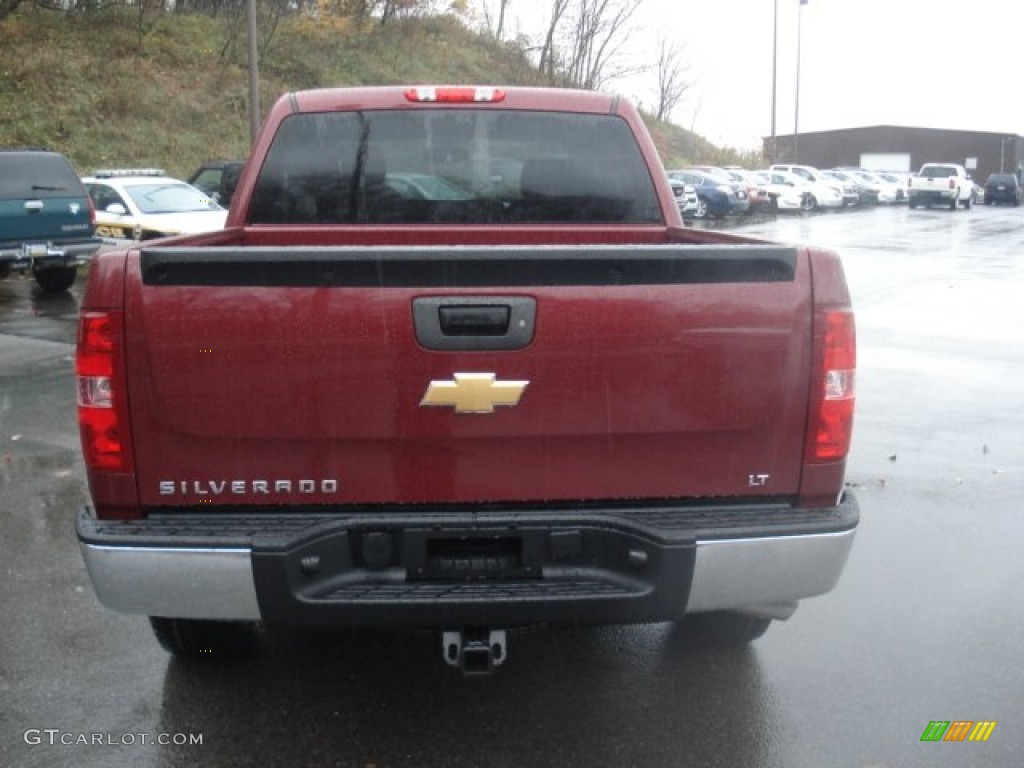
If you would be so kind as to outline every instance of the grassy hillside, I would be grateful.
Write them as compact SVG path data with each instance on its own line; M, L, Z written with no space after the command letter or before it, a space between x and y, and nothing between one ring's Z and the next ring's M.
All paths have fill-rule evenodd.
M245 156L249 141L245 25L227 16L154 13L141 16L136 9L115 8L70 14L28 8L0 23L0 146L45 146L65 153L83 175L99 167L162 167L175 176L185 176L203 160ZM318 23L302 17L285 17L260 49L261 105L264 115L276 98L288 90L335 85L434 82L537 84L535 72L519 50L471 32L455 19L447 17L355 26L351 21L335 19ZM671 124L648 122L668 167L689 163L734 162L740 159Z

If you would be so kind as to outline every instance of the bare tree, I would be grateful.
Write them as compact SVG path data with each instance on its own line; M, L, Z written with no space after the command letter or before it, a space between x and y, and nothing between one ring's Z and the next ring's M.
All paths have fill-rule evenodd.
M497 23L495 31L495 38L500 41L503 39L505 19L509 0L498 0L498 12Z
M436 0L371 0L380 9L382 25L393 19L411 18L418 16L427 16L438 12ZM450 5L453 9L457 10L461 4L458 0L453 0Z
M541 47L538 68L541 74L546 77L549 83L553 83L555 74L557 57L556 36L560 25L567 12L570 0L553 0L548 25L546 29L544 41Z
M657 120L667 120L685 95L693 87L693 81L688 77L689 67L683 57L683 47L662 37L659 41L657 66L658 88L658 99L656 109Z
M485 29L492 34L499 42L503 39L505 23L509 0L481 0L481 6ZM497 4L497 11L495 15L494 7L495 1Z
M569 50L566 56L566 73L570 81L585 88L598 89L611 78L626 74L625 70L612 72L608 69L627 39L628 23L643 0L578 0L577 13L574 26L569 35Z

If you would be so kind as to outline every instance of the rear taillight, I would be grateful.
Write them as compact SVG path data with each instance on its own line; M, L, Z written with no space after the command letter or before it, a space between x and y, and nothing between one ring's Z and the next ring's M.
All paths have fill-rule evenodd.
M952 190L953 189L955 189L956 185L956 180L954 177L950 177L948 181L948 188Z
M124 391L119 385L122 324L121 312L116 311L104 312L84 311L79 319L76 366L78 417L85 464L89 469L122 472L130 472L132 468L127 440L126 407Z
M831 310L823 313L822 317L824 325L822 359L809 434L808 458L812 462L832 462L844 459L848 452L851 438L855 397L856 348L854 317L850 310Z
M86 197L88 208L89 224L91 228L95 227L96 215L96 211L95 206L91 197L86 195Z

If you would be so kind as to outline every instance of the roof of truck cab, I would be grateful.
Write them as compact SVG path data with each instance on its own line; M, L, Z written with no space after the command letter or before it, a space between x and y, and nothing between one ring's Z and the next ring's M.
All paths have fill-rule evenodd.
M504 97L499 101L471 101L455 104L444 104L444 108L479 108L487 106L504 109L527 109L605 113L616 112L622 99L614 94L586 90L509 86L374 86L364 87L315 89L288 93L281 97L281 101L287 101L292 111L311 112L362 109L436 108L440 105L435 101L409 99L407 94L411 89L432 88L465 88L503 91Z

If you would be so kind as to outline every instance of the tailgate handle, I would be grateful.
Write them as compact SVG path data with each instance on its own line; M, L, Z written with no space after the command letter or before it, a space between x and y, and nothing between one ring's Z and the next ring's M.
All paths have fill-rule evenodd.
M511 307L498 305L487 306L469 305L439 306L439 320L441 332L447 336L503 336L508 332Z
M516 350L526 347L533 339L537 301L533 297L511 296L453 296L449 297L421 297L413 300L413 319L417 341L425 348L435 350Z
M24 208L30 213L38 213L42 211L44 206L43 202L40 200L29 200L24 203Z

